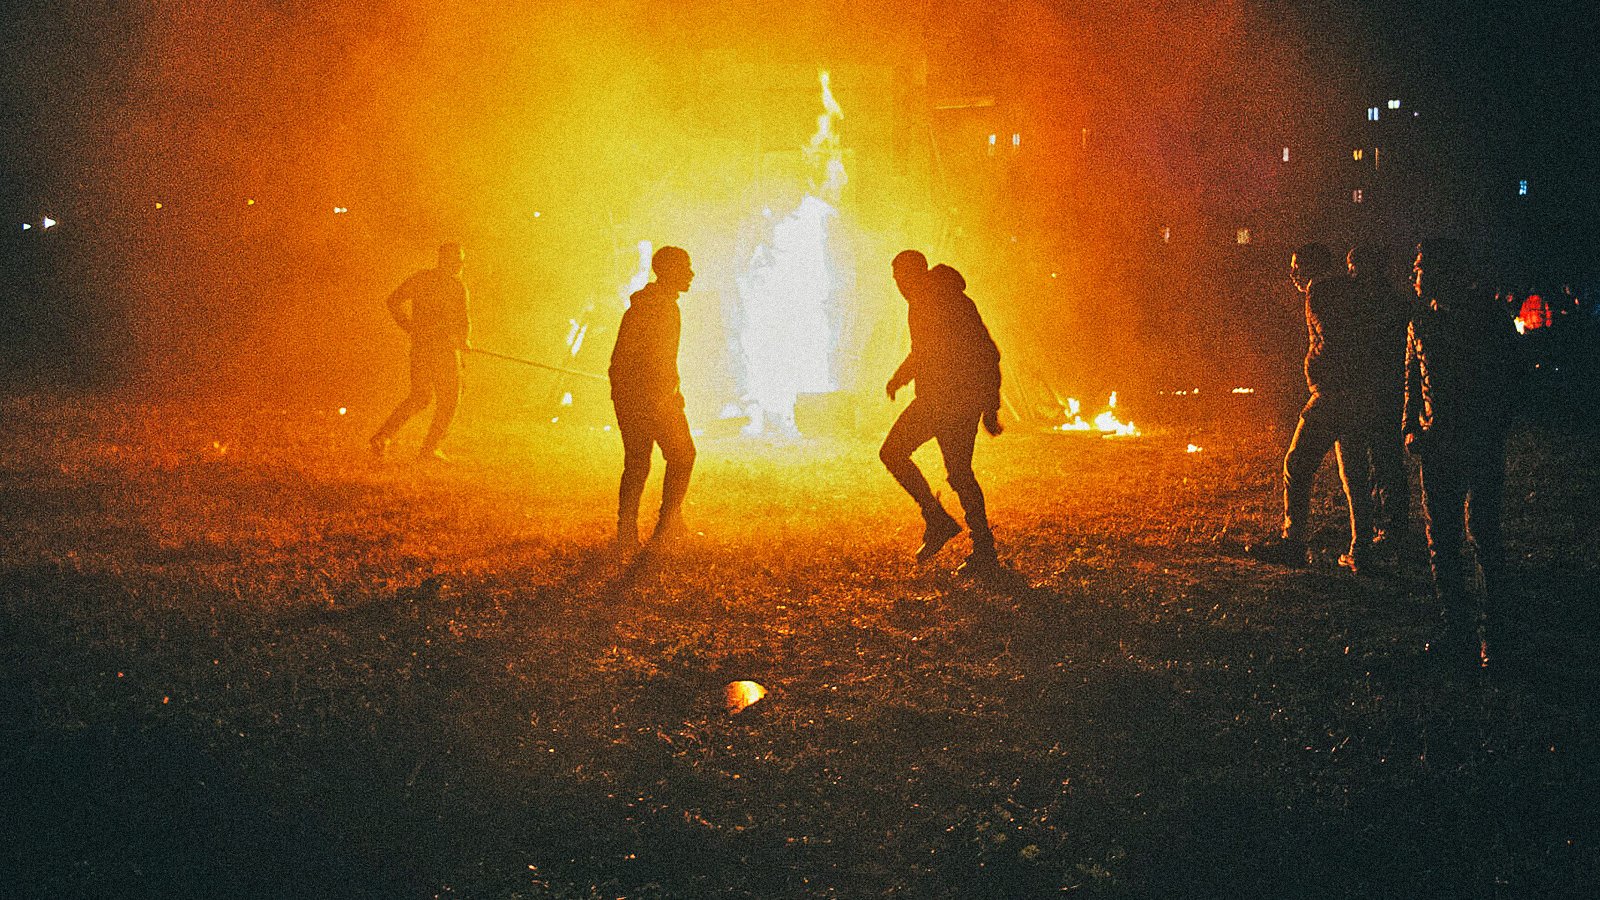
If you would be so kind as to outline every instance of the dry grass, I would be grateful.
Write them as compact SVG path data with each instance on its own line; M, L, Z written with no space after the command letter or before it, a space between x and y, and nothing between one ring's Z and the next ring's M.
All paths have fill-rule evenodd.
M1520 431L1514 444L1509 532L1518 561L1516 663L1490 681L1441 672L1423 651L1434 617L1418 548L1389 576L1263 568L1237 558L1240 542L1270 529L1282 428L1224 417L1126 442L1019 433L980 443L979 462L1010 577L979 585L951 576L956 550L926 570L908 563L919 524L863 440L775 446L707 436L691 502L692 546L639 563L605 553L621 451L607 433L467 421L450 443L460 462L438 470L368 463L357 451L371 418L318 412L120 406L104 399L6 400L0 462L4 533L0 681L6 689L3 862L32 896L805 896L1028 897L1060 894L1342 896L1579 894L1600 876L1593 602L1600 535L1587 511L1600 477L1593 443L1558 431ZM760 680L772 695L738 717L720 710L722 683ZM1322 549L1337 546L1330 476L1317 494Z

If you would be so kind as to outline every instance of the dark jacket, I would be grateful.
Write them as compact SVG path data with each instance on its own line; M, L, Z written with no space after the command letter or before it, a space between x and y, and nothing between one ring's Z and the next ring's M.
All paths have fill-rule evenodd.
M897 372L897 381L914 381L917 397L986 411L999 409L1000 371L998 350L972 299L965 294L966 281L954 268L941 264L930 270L923 288L908 299L908 320L912 350Z
M1305 314L1308 336L1308 346L1304 367L1308 387L1313 394L1351 395L1362 387L1360 376L1364 368L1371 339L1358 306L1358 299L1349 278L1343 275L1330 274L1313 279L1305 289Z
M467 289L459 277L437 268L420 271L406 279L387 299L387 305L394 320L409 332L415 345L428 347L436 346L458 348L467 346L470 335Z
M680 383L677 363L681 332L681 313L675 296L652 282L630 296L630 305L622 317L609 366L612 400L616 403L647 404L675 398L681 407Z
M1508 429L1517 372L1514 325L1505 311L1488 297L1467 296L1452 304L1435 300L1415 303L1408 332L1406 362L1405 432L1425 439L1423 446L1439 446L1441 442L1462 445L1502 439Z
M1404 392L1409 321L1414 295L1408 296L1383 277L1359 277L1351 280L1358 318L1359 339L1362 345L1360 374L1374 392L1388 403L1399 404ZM1384 427L1394 427L1391 421Z

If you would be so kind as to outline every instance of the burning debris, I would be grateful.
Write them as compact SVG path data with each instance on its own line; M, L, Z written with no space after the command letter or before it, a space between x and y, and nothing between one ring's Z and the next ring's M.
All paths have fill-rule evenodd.
M1113 392L1107 402L1107 409L1097 415L1091 420L1085 420L1081 414L1082 406L1076 398L1067 398L1066 407L1063 411L1067 417L1067 421L1057 426L1056 430L1068 432L1097 432L1103 437L1128 437L1137 436L1141 433L1133 422L1119 420L1116 415L1117 393Z

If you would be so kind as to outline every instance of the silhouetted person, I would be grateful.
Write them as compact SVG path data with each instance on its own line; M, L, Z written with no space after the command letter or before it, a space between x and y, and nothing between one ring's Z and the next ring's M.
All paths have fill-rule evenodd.
M654 446L660 445L666 465L660 511L651 541L658 544L686 535L682 509L697 451L684 412L678 369L681 319L677 298L688 289L694 276L686 250L666 245L655 252L651 263L656 279L633 294L620 324L609 367L612 399L624 448L624 466L619 489L617 545L624 550L638 547L637 521L643 492L649 474Z
M972 539L972 551L958 571L969 574L990 573L998 567L994 538L987 519L984 495L972 469L972 453L980 420L992 436L1002 432L998 418L1000 380L999 353L958 271L942 264L929 271L925 255L908 249L895 257L892 266L895 282L908 304L911 351L885 386L891 401L905 384L915 382L915 397L893 424L880 450L880 458L889 471L918 504L925 522L924 538L916 556L919 562L929 560L962 529L941 504L911 457L915 450L930 439L937 440L946 468L948 481L960 501Z
M1412 300L1390 280L1388 253L1370 244L1351 248L1346 259L1367 344L1364 374L1371 379L1371 389L1374 399L1373 418L1369 432L1375 545L1405 535L1409 522L1410 493L1405 464L1401 422L1404 403L1407 335Z
M1504 553L1501 525L1506 458L1505 450L1516 371L1514 325L1502 307L1469 280L1464 251L1453 241L1428 241L1419 246L1414 268L1418 304L1414 308L1407 343L1404 431L1406 447L1421 460L1423 504L1434 584L1445 618L1444 648L1447 656L1473 665L1485 663L1500 627ZM1479 612L1468 593L1461 554L1464 538L1470 531L1485 590L1486 633L1481 640L1478 631Z
M1306 244L1291 255L1291 277L1303 294L1309 344L1304 365L1310 396L1301 413L1283 465L1284 513L1279 540L1257 547L1254 554L1264 561L1297 566L1307 563L1306 536L1314 475L1330 448L1334 449L1350 514L1351 548L1339 558L1340 565L1357 572L1370 556L1370 488L1366 469L1367 435L1373 417L1371 392L1362 373L1365 340L1350 280L1335 269L1331 252L1321 244Z
M470 326L467 290L461 279L465 255L460 245L452 242L439 246L437 267L418 272L405 280L387 299L388 309L397 324L410 335L410 392L368 442L374 454L382 458L396 432L412 417L427 407L430 402L436 402L433 419L419 451L420 460L445 459L439 448L457 409L460 392L460 352L470 347Z

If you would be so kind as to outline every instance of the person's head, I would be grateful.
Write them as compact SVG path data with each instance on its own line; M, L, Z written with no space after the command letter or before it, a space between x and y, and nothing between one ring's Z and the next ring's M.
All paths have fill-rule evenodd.
M652 258L652 269L660 286L678 293L687 291L695 274L691 267L689 254L681 248L669 245L658 248Z
M455 242L447 242L440 245L437 252L437 268L451 275L458 275L462 272L464 265L464 251L460 244Z
M900 292L908 301L921 290L929 271L928 262L924 254L916 250L905 250L896 255L892 262L893 277Z
M1413 268L1413 283L1419 297L1426 299L1454 299L1468 284L1467 260L1464 249L1459 242L1448 239L1432 239L1418 243Z
M1291 277L1297 287L1303 290L1315 279L1329 274L1334 269L1332 252L1325 246L1319 243L1308 243L1296 248L1291 255L1290 266Z
M1389 254L1379 246L1368 244L1362 244L1351 248L1346 257L1346 265L1351 276L1360 279L1365 279L1382 277L1389 264Z

